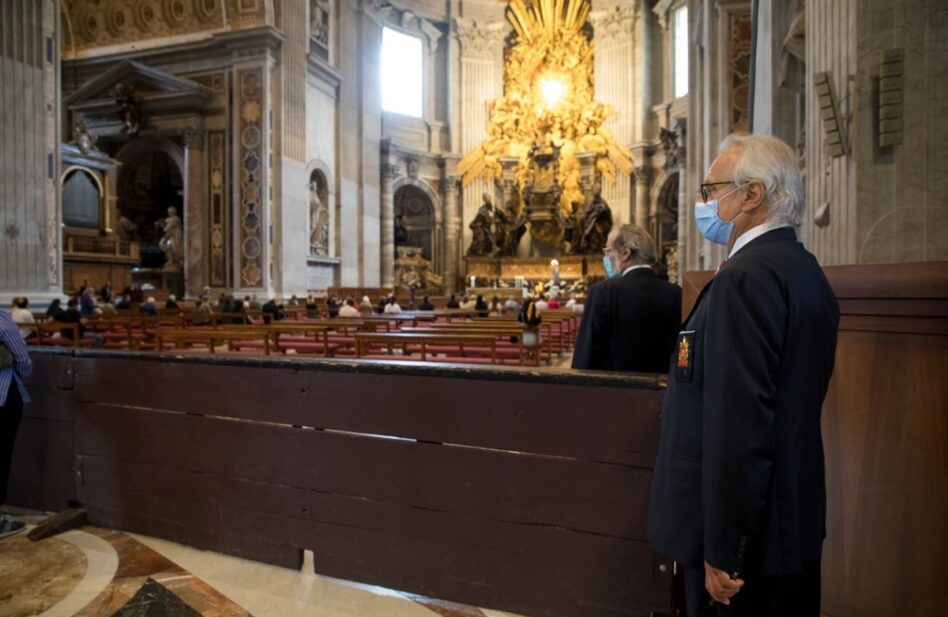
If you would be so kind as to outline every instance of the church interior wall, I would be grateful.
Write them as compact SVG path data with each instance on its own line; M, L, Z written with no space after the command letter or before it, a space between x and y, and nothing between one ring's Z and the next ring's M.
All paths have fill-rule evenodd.
M943 3L931 2L894 3L875 0L856 0L857 16L852 34L857 62L855 74L852 137L857 179L855 195L857 222L851 255L856 263L873 263L940 260L948 259L948 209L944 203L948 185L948 84L948 14ZM901 60L890 61L893 54Z

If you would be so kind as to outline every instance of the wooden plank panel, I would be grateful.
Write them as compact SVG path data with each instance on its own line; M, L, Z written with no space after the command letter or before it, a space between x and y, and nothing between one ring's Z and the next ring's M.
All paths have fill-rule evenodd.
M66 506L67 502L75 499L75 482L72 469L74 457L73 444L73 423L24 417L18 430L14 448L7 502L13 505L43 509L60 509Z
M78 490L81 499L90 491L97 497L111 488L120 493L147 494L188 501L203 501L223 506L314 522L332 524L435 541L477 546L504 554L528 554L543 559L591 565L601 564L604 560L633 561L641 549L640 542L601 535L578 532L560 527L495 520L462 512L448 512L377 501L365 498L255 482L158 465L132 463L92 456L81 457L83 484Z
M633 560L608 559L595 565L552 561L528 554L503 553L473 545L414 537L405 533L388 533L248 511L216 504L90 487L87 494L90 498L89 513L94 520L104 519L119 527L252 558L289 567L298 567L290 551L283 556L290 563L279 563L280 555L270 552L285 544L313 548L317 572L415 592L511 610L521 610L540 617L587 617L642 616L662 607L658 600L668 587L667 575L657 575L651 555L643 545Z
M633 539L645 539L645 511L651 472L635 468L567 459L397 440L183 414L86 404L78 411L76 431L77 453L135 462L174 466L224 476L370 498L375 500L449 511L460 511L496 519L553 525Z
M41 353L30 353L30 357L33 367L33 375L25 382L30 392L36 389L71 389L73 385L73 365L74 359L70 352L64 351L50 353L45 351Z
M169 363L147 363L148 381L157 387L142 386L142 362L134 360L81 358L77 360L77 391L81 400L393 436L635 465L651 469L656 455L662 390L602 388L571 385L536 384L526 388L523 383L420 377Z

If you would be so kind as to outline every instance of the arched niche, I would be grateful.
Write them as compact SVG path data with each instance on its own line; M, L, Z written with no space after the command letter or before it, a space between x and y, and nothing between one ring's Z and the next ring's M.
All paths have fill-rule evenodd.
M309 232L308 236L310 245L307 253L311 256L331 256L335 255L338 242L336 221L338 221L338 216L335 192L332 180L333 176L330 167L323 160L313 160L307 166L307 183L310 207L307 221ZM316 232L328 234L323 238L324 242L314 242ZM325 225L325 229L316 229L317 221L321 225ZM312 197L318 197L318 204Z
M442 248L443 237L442 230L442 212L440 200L427 183L404 176L393 183L393 194L396 235L399 235L398 226L403 223L407 240L403 244L407 246L417 246L421 248L423 256L432 262L433 270L440 275L443 269Z
M158 267L162 265L164 256L158 245L164 232L155 224L166 219L168 206L175 206L178 215L186 225L188 208L185 188L186 178L183 148L172 141L136 140L128 143L118 151L115 158L122 163L118 173L116 213L120 228L123 224L131 223L133 238L141 243L142 265L146 267Z

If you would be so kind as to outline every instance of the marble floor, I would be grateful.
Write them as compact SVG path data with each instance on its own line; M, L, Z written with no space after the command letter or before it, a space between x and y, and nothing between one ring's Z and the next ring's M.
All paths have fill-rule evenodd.
M193 548L154 538L88 526L37 542L28 540L26 533L0 540L0 617L422 617L518 617L511 613L473 607L312 574L312 556L308 554L300 572ZM11 511L31 527L43 517L36 512Z

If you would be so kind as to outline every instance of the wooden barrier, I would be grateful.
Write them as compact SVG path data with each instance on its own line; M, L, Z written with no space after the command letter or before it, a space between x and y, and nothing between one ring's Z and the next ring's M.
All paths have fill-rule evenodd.
M35 374L28 384L32 397L16 445L9 504L60 510L69 499L83 504L92 524L136 532L292 568L301 567L303 549L314 550L317 573L539 617L641 617L669 611L672 567L654 556L645 542L646 502L657 443L661 388L659 378L554 372L532 375L519 370L485 367L201 356L174 356L114 351L33 351Z

